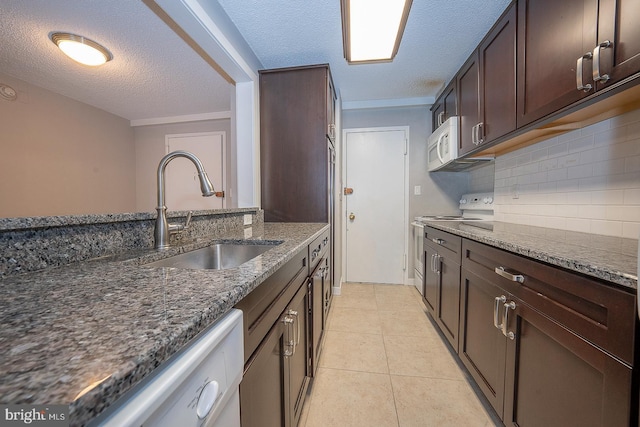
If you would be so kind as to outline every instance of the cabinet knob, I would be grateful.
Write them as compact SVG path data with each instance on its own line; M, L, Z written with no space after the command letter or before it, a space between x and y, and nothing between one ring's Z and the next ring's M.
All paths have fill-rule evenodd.
M356 218L355 217L354 213L350 213L348 217L350 221L352 221Z

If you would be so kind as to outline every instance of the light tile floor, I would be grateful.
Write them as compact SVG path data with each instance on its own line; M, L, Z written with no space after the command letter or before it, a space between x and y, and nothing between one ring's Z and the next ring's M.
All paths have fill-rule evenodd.
M414 287L398 285L348 284L343 285L341 295L334 297L318 371L301 416L299 427L324 427L331 426L350 427L469 426L487 427L495 425L474 393L460 368L427 317L420 295Z

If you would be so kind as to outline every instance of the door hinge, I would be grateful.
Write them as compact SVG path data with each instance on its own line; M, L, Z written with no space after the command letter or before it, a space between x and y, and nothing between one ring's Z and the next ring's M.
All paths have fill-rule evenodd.
M405 141L404 155L407 155L408 153L408 141L406 138Z

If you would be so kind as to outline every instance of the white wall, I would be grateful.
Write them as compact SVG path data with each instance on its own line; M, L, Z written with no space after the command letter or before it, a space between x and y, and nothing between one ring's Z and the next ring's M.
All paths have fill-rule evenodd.
M0 138L0 217L15 217L130 212L135 210L135 171L133 133L128 120L99 109L0 73L0 81L13 87L17 92L18 98L11 102L0 98L0 120L2 131Z
M427 214L458 214L458 203L460 196L467 191L469 180L467 173L444 172L428 173L426 168L427 160L426 140L431 131L431 113L428 106L384 109L343 110L342 129L376 127L403 126L409 126L410 139L409 144L409 218ZM421 186L421 195L414 195L414 188L417 185Z
M160 161L166 153L165 136L171 134L180 134L219 131L226 131L227 155L227 172L225 193L227 208L236 207L234 196L236 184L236 168L235 155L230 143L230 119L214 120L186 123L182 123L148 126L142 126L134 128L136 185L136 210L141 212L148 211L155 211L157 203L157 169ZM185 185L193 185L193 183L185 183Z
M431 113L428 105L421 107L383 108L376 109L342 110L342 129L400 126L409 126L409 148L408 152L409 176L409 203L408 224L416 216L431 214L459 214L458 206L461 195L467 192L469 185L469 174L465 172L439 172L431 173L427 172L427 155L426 140L431 131ZM407 251L408 260L413 260L413 243L409 240ZM408 264L408 278L414 278L412 263ZM421 188L421 195L414 195L414 188L418 184ZM408 229L408 235L412 237L412 230Z
M640 109L506 154L497 158L495 164L496 220L531 225L637 239L640 232Z

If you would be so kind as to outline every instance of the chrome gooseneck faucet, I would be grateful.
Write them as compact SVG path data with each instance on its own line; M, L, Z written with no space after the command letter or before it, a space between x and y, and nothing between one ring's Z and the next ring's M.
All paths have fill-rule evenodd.
M185 151L175 151L168 154L162 158L159 164L157 174L157 198L158 204L157 209L157 216L154 235L155 240L154 249L165 249L169 247L169 235L181 231L188 227L191 219L191 213L188 215L186 224L168 224L166 216L167 209L165 205L165 169L168 163L177 157L183 157L187 158L193 162L197 170L202 194L205 198L215 194L214 189L200 160L192 153Z

